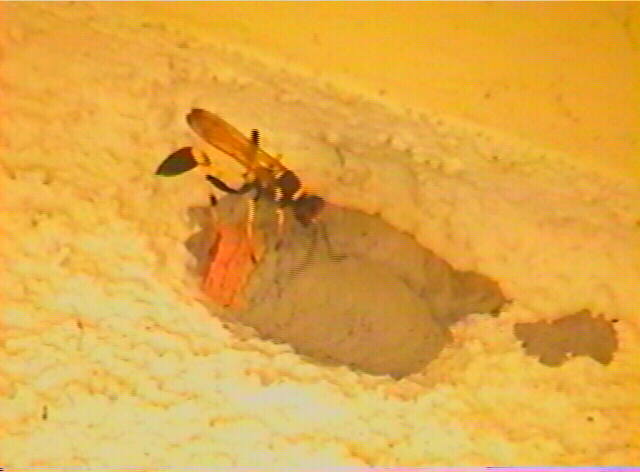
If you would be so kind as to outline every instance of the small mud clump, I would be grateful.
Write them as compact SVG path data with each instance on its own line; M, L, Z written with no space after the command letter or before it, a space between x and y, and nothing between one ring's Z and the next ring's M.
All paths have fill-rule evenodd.
M611 322L606 320L602 316L594 317L586 310L575 314L563 317L550 323L545 322L523 323L515 324L514 333L517 338L522 341L527 354L538 358L542 364L549 366L558 366L564 363L572 356L587 356L604 365L611 362L618 345L616 334Z

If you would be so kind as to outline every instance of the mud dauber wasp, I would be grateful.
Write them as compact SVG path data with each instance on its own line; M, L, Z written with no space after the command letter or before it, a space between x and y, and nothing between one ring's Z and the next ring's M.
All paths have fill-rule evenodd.
M283 229L285 208L291 207L296 220L305 227L314 222L325 205L325 201L321 197L307 193L303 188L300 180L295 173L283 165L278 158L273 157L259 147L259 131L254 129L249 139L220 117L204 109L194 108L186 117L186 121L193 131L207 143L233 158L245 168L244 178L245 182L240 188L236 189L230 187L220 179L209 173L206 168L210 166L210 161L204 150L192 147L184 147L169 155L160 165L156 171L156 175L169 176L179 175L198 166L204 167L207 181L223 192L234 194L243 194L253 190L255 195L248 201L247 235L251 241L256 204L260 198L266 198L277 204L278 234L278 244L280 243ZM216 198L211 194L211 204L215 206L217 202Z

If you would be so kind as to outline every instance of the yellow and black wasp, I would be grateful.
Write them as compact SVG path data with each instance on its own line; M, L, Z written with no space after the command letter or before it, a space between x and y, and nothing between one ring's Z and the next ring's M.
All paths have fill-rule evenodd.
M248 200L247 234L251 241L256 204L260 198L266 198L277 204L278 242L282 236L285 208L290 207L296 220L305 226L315 221L325 204L324 198L306 193L298 176L279 161L260 148L258 130L252 130L250 138L245 137L242 133L218 116L204 109L194 108L186 117L186 121L193 131L207 143L233 158L245 168L244 178L246 182L238 189L231 188L223 181L206 171L211 162L205 151L194 147L184 147L169 155L160 165L156 171L156 175L169 176L176 176L201 165L204 169L207 181L223 192L234 194L244 194L254 190L253 196ZM216 206L217 200L211 194L211 204Z

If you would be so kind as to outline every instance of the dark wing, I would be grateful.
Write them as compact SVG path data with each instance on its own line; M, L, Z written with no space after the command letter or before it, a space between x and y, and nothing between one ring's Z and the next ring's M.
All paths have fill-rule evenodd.
M257 167L264 166L274 169L286 170L277 160L258 147L235 128L218 116L203 109L194 108L187 116L187 122L194 132L206 142L221 151L232 157L248 169L256 169Z
M195 168L198 164L192 152L192 147L184 147L168 156L160 165L155 172L156 175L169 176L173 176L181 174Z

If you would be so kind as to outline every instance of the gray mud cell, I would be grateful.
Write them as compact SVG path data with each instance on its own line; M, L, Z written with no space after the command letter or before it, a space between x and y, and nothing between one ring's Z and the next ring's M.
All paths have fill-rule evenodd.
M289 344L299 353L325 364L344 365L369 373L399 378L421 370L440 353L449 337L449 326L470 313L497 313L506 301L497 284L486 277L475 273L458 271L416 242L414 238L395 229L378 218L356 211L330 206L323 212L320 223L305 228L294 220L288 210L282 245L276 250L276 219L272 203L262 202L258 207L255 228L266 236L265 251L244 292L248 308L243 310L225 310L224 318L252 327L264 338ZM196 257L198 273L203 274L213 233L211 223L207 223L209 210L193 208L190 216L200 220L203 230L188 240L187 246ZM226 196L217 207L218 219L227 222L244 221L246 214L245 199Z

